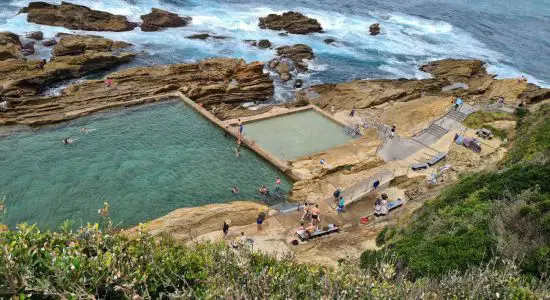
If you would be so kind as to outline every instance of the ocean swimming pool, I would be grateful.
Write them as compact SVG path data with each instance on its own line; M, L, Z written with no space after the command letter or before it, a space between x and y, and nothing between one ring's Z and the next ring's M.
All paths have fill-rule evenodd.
M97 210L102 207L104 201L110 202L113 221L123 227L131 226L163 215L177 208L227 202L239 199L260 200L256 190L263 184L273 188L276 175L282 179L282 189L288 191L292 183L282 173L248 149L242 149L240 158L235 157L235 140L224 136L222 130L204 118L190 107L178 101L169 102L111 111L57 125L35 129L26 129L0 135L0 199L5 196L7 209L6 222L10 227L22 222L38 223L41 228L54 228L67 219L73 220L77 225L98 221ZM242 191L240 197L233 197L230 190L234 184ZM62 140L69 137L75 139L74 144L64 145ZM83 127L92 129L89 133L80 132Z
M302 111L244 123L244 136L255 141L263 148L272 154L283 160L292 160L304 155L316 153L346 143L354 138L345 133L344 126L324 116L320 113L312 109Z

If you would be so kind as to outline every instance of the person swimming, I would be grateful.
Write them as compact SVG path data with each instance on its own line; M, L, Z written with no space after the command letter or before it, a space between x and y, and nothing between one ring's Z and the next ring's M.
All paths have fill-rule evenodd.
M237 186L233 186L232 189L232 194L233 194L235 195L240 193L239 188L238 190Z
M67 145L70 144L71 144L75 141L74 140L70 138L67 138L63 140L63 143Z
M84 127L80 129L80 132L83 132L87 134L88 133L94 131L94 129L91 129L89 128Z

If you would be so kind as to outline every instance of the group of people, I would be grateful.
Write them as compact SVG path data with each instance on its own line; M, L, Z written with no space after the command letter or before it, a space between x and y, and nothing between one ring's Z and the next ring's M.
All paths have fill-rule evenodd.
M321 212L319 208L318 204L311 204L307 202L304 205L304 213L302 217L300 222L300 226L297 231L298 234L306 232L309 236L316 231L319 227L321 220Z

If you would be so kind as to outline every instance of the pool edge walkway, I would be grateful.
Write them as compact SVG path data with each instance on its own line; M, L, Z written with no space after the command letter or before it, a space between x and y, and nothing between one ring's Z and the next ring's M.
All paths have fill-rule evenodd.
M202 115L213 123L219 126L223 130L227 132L237 139L239 136L238 129L232 127L230 123L219 119L203 107L196 103L181 92L177 91L172 94L186 104L190 106ZM243 136L241 139L244 145L259 155L264 159L276 167L292 180L295 182L300 180L290 172L290 168L287 162L277 158L264 149L259 145L253 141Z

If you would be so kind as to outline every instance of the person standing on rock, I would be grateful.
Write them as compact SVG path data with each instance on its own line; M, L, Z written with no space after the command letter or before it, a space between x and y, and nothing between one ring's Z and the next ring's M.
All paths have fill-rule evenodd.
M262 225L265 220L266 216L265 212L262 210L260 210L260 213L258 215L256 223L257 223L257 230L260 231L262 230Z
M240 136L242 136L244 129L244 127L240 119L238 119L239 133Z
M392 127L390 131L390 136L392 139L395 135L396 129L396 125L392 125Z
M336 111L335 108L334 104L332 106L331 104L331 109L330 112L331 110L331 115L334 115Z
M356 111L356 107L354 105L349 115L350 117L354 117Z
M222 230L223 232L223 233L225 239L228 235L229 225L231 224L231 220L229 219L228 219L224 222Z

